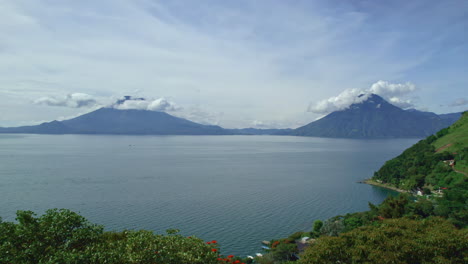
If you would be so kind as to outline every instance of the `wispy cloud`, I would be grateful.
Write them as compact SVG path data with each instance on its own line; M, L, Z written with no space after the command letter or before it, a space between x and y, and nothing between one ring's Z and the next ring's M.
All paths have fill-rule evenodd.
M34 101L35 104L52 106L67 107L75 108L88 107L96 106L98 104L96 100L90 95L82 93L74 93L61 97L42 97Z
M308 102L337 95L345 87L364 87L377 80L410 80L425 88L417 92L431 103L436 92L448 86L461 92L468 82L464 76L468 51L466 43L466 1L402 1L379 3L355 1L298 1L293 4L282 1L191 1L110 0L92 1L0 0L0 96L16 101L10 105L0 105L0 112L5 113L17 104L17 110L8 112L8 120L47 120L61 114L59 109L29 108L23 106L45 94L55 97L77 91L101 97L130 94L136 89L149 98L173 98L185 108L200 106L214 113L225 113L218 119L221 125L236 127L249 126L252 120L291 119L302 122L313 120L314 116L303 115Z
M468 105L468 100L465 98L459 98L457 99L450 104L448 105L454 107L460 106L463 106Z

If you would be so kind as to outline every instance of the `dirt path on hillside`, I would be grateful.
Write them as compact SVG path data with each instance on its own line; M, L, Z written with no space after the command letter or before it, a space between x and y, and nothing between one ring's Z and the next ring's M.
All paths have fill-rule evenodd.
M440 152L449 147L453 145L454 144L450 143L448 144L447 144L437 149L435 152L436 153Z

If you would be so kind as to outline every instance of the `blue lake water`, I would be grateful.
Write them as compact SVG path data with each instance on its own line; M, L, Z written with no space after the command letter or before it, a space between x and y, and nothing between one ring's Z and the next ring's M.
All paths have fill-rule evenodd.
M89 135L7 135L0 135L0 215L4 221L14 221L16 210L31 210L41 214L48 208L67 208L80 213L92 222L104 225L109 230L146 229L161 233L170 228L179 228L184 235L194 235L207 240L218 240L223 254L246 255L261 252L260 241L283 237L299 230L310 230L313 221L351 212L367 210L367 202L380 203L391 191L356 182L368 178L387 160L397 155L417 141L417 139L365 140L334 139L278 136L111 136Z

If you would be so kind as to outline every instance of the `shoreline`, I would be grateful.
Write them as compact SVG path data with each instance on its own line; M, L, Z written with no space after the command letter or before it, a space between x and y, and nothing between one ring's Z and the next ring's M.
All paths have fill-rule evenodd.
M377 182L371 179L366 179L358 183L362 183L375 186L384 188L399 192L400 193L410 193L410 191L405 190L394 187L388 184L382 183Z

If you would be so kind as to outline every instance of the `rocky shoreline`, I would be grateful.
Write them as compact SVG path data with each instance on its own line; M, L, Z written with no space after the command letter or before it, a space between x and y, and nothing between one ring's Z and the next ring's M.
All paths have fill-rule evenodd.
M388 189L402 193L410 193L410 191L405 190L397 188L388 184L382 183L380 183L371 179L366 179L357 183L360 183L367 184L384 188Z

